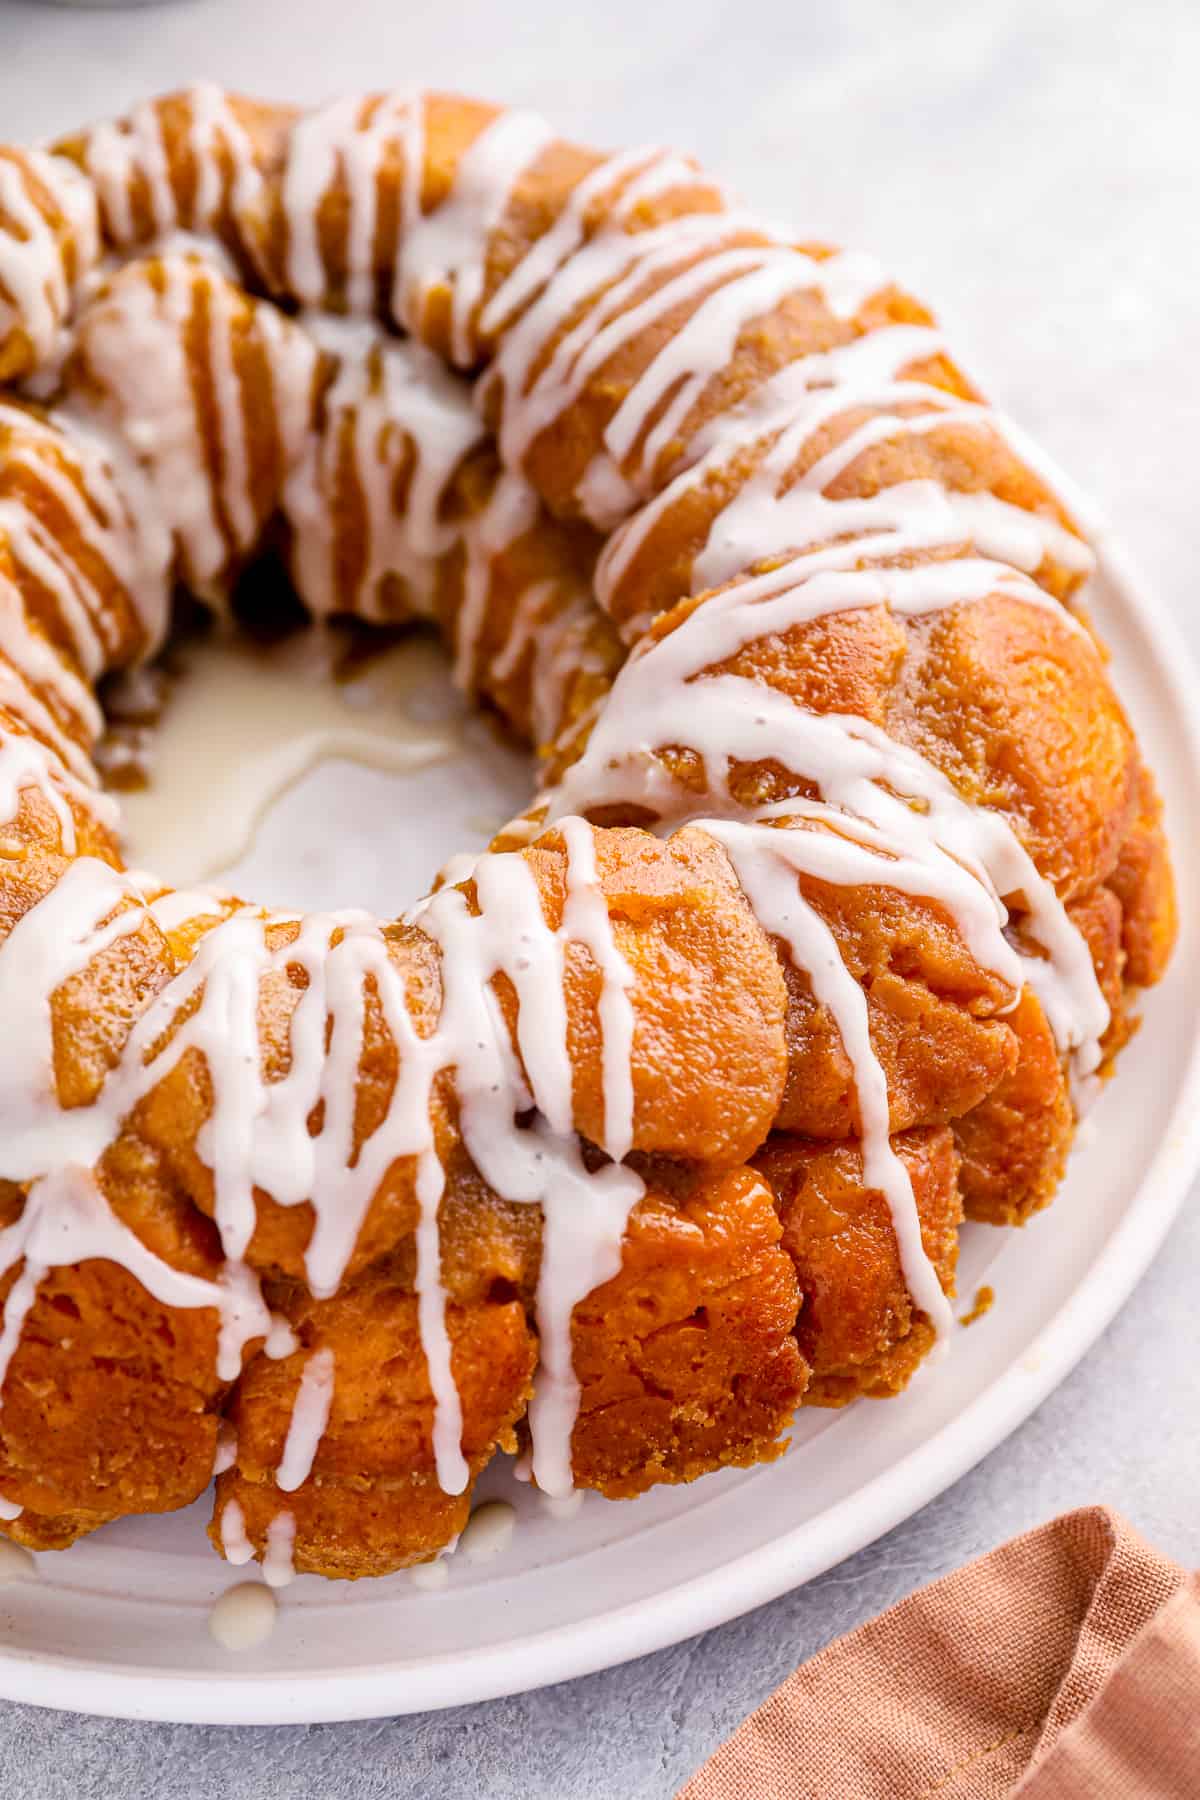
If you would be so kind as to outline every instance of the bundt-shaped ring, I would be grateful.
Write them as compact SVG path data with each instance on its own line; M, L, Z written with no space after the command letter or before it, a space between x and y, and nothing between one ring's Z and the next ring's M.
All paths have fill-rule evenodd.
M1058 477L953 362L931 315L864 258L795 243L739 208L689 160L654 147L606 157L563 142L534 117L444 95L354 97L305 114L197 86L40 152L0 150L0 602L0 991L9 1048L0 1065L0 1530L34 1547L62 1546L111 1517L187 1505L218 1474L213 1540L227 1557L353 1578L430 1559L463 1528L473 1481L498 1447L525 1450L541 1487L621 1495L774 1456L797 1405L896 1392L946 1328L961 1217L1016 1224L1053 1197L1080 1105L1128 1035L1130 990L1160 976L1173 938L1173 895L1156 794L1076 598L1093 558ZM462 684L540 751L541 792L483 857L459 859L406 919L272 913L229 897L172 891L122 868L114 814L95 777L96 681L161 647L175 583L221 610L248 567L277 557L313 616L438 624Z

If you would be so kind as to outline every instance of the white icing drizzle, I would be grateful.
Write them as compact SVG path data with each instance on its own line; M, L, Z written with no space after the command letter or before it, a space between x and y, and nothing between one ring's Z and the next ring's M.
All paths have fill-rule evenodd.
M334 1390L334 1352L327 1347L316 1351L306 1360L294 1404L283 1454L275 1475L276 1484L282 1491L293 1492L309 1478L317 1450L328 1423Z
M508 209L514 187L553 138L549 128L537 115L510 109L501 113L476 139L458 161L452 190L444 203L431 212L411 215L400 241L393 294L393 311L397 321L410 330L419 327L430 292L445 285L451 292L451 354L457 365L469 368L475 359L472 324L483 294L487 243Z
M247 395L235 361L234 342L247 321L266 352L272 383L272 408L285 469L298 461L307 437L317 353L309 337L271 308L245 299L203 260L172 253L156 263L158 286L138 266L127 271L85 311L78 341L89 379L74 390L73 401L121 439L143 467L158 518L178 544L188 582L200 595L218 600L229 563L253 549L260 527L248 492ZM186 334L203 295L208 304L209 326L204 364L215 402L216 445L206 443Z
M242 1566L252 1560L254 1555L253 1546L246 1532L243 1508L237 1500L228 1500L221 1509L218 1528L223 1555L231 1565Z
M72 561L61 549L58 540L23 501L15 498L0 499L0 529L16 564L51 595L60 618L64 620L72 642L83 649L81 660L90 674L96 675L100 670L102 652L93 621L94 616L81 594L78 574Z
M140 185L146 193L151 217L149 237L166 237L182 225L199 233L217 226L227 202L234 220L244 222L260 198L262 179L253 144L237 118L226 94L212 83L196 83L174 97L187 110L186 147L192 166L192 186L186 216L182 213L174 185L163 128L165 103L153 101L139 105L125 120L101 123L89 129L84 142L84 167L100 203L106 235L119 246L129 249L139 238L139 221L135 218L133 198Z
M503 458L512 467L520 467L529 446L576 398L590 375L635 334L673 307L753 265L761 250L722 248L748 224L738 214L690 215L634 235L612 226L594 235L554 273L537 299L504 337L493 364L480 385L482 397L502 385L504 402L498 438ZM565 320L583 308L579 322L563 335L532 381L530 372ZM666 278L639 301L638 297L659 276Z
M303 322L323 351L338 357L338 372L325 398L323 430L312 438L284 488L283 508L293 533L292 568L298 592L317 616L347 609L369 620L396 617L395 582L402 582L409 612L431 616L439 567L456 544L462 551L462 598L452 626L455 681L467 692L479 685L481 640L489 621L495 564L508 548L537 524L540 503L527 482L513 472L501 471L483 508L466 518L447 516L447 500L461 464L481 443L485 434L466 387L429 351L416 342L396 342L368 321L309 314ZM556 659L548 648L547 617L593 603L554 579L534 582L515 600L507 642L489 667L493 680L506 681L536 643L535 679L547 663L539 725L562 688L552 686ZM354 542L363 559L352 590L346 582L341 554L345 530L335 510L344 503L346 441L350 444L353 487L364 514ZM403 479L404 505L396 498Z
M147 903L146 911L165 934L169 934L192 922L205 918L220 919L226 916L234 903L210 890L192 888L166 891ZM135 885L147 890L156 885L154 877L130 871L130 879Z
M85 166L100 196L108 232L119 242L130 242L134 235L133 191L139 179L146 191L154 233L167 232L176 222L176 208L158 106L153 102L144 102L135 107L123 122L98 125L89 133L85 152Z
M775 242L760 223L733 212L687 215L634 235L621 229L640 194L637 181L626 189L601 230L556 266L527 312L508 332L480 389L484 398L498 385L504 392L499 441L506 461L517 468L534 439L564 413L592 376L625 345L679 304L700 300L683 325L657 352L604 429L605 456L592 462L578 492L586 518L603 530L616 526L653 487L655 463L711 379L728 361L743 329L790 293L815 290L837 312L852 317L882 281L877 266L866 259L837 258L821 261ZM651 430L640 454L641 482L627 478L620 465L632 454L648 424ZM578 313L579 320L555 346L531 381L531 371L567 320ZM767 243L731 248L731 239L750 232ZM518 281L522 263L508 279Z
M659 459L685 422L709 381L729 364L742 332L753 320L774 310L789 295L814 288L814 265L810 259L787 247L752 253L744 269L709 295L677 333L662 347L627 394L604 431L605 449L615 465L624 464L642 441L638 460L652 479Z
M53 649L47 639L32 629L20 591L13 582L0 575L0 652L31 688L36 690L87 742L94 742L103 731L103 714L90 688Z
M212 226L217 222L227 194L221 168L222 155L228 161L233 175L227 193L234 219L244 218L252 211L261 194L262 178L252 142L234 114L223 91L212 83L200 82L185 90L190 116L188 147L193 163L195 183L188 223L196 232Z
M59 332L69 315L74 289L93 266L99 246L95 196L88 182L70 162L38 150L22 151L17 157L0 149L0 350L12 334L20 331L27 340L30 360L39 364L54 356ZM37 188L45 189L45 204L37 196Z
M443 888L421 904L413 916L443 949L444 1004L436 1033L418 1043L429 1071L455 1065L463 1140L485 1179L510 1201L540 1204L545 1222L537 1304L541 1360L530 1412L536 1477L546 1492L566 1492L571 1488L570 1440L580 1396L572 1359L570 1325L575 1304L618 1270L627 1216L645 1189L640 1177L616 1161L589 1173L572 1128L572 1082L563 991L564 951L580 928L602 975L602 1029L628 1043L629 973L610 935L602 941L588 896L596 892L594 865L581 843L589 827L566 826L567 900L562 926L550 930L528 865L519 857L492 854L479 859L473 872L479 911L473 914L459 888ZM604 1085L607 1152L618 1156L629 1141L631 1100L616 1064L605 1052ZM512 1066L512 1051L499 1020L491 982L506 973L518 997L517 1042L525 1079ZM458 1415L452 1380L435 1392L438 1414ZM514 1110L536 1106L538 1117L526 1130L515 1125ZM439 1482L448 1492L462 1491L448 1485L439 1451ZM430 1343L422 1316L427 1358Z
M889 1099L886 1078L871 1043L866 993L843 961L834 935L820 915L801 898L796 876L821 870L820 854L813 858L809 832L777 830L768 833L756 825L707 820L704 827L725 847L745 893L764 928L787 943L794 965L807 974L816 1000L831 1013L852 1068L861 1135L864 1185L882 1192L889 1207L904 1277L915 1306L926 1314L940 1336L947 1333L953 1316L935 1268L924 1250L919 1216L910 1176L890 1142ZM868 871L876 881L889 870Z
M251 547L257 535L258 523L250 490L250 459L245 399L235 361L234 313L245 306L241 294L225 281L212 281L207 285L208 319L208 367L213 383L220 456L217 492L232 534L234 550L243 551ZM178 265L173 257L168 262L172 270Z
M108 569L129 598L142 625L148 654L162 642L168 618L170 540L141 471L121 438L101 436L93 423L60 406L52 422L0 400L0 425L11 431L4 444L5 463L20 465L65 511L86 555ZM48 587L72 633L72 649L89 679L104 668L102 653L118 648L111 611L69 543L55 541L52 548L33 538L43 557L28 570ZM20 567L24 521L10 508L4 524L8 534L16 523L16 540L8 545Z
M284 1510L276 1514L268 1525L265 1551L262 1561L263 1580L269 1588L276 1590L288 1585L295 1578L294 1553L296 1526L294 1515L290 1511Z
M94 769L86 752L62 726L20 672L0 660L0 703L18 718L31 732L36 734L60 763L77 791L81 794L95 787L96 779ZM105 817L106 801L94 792L91 796L92 809L97 817Z
M613 534L601 555L596 576L598 598L607 605L656 526L749 448L775 436L768 453L712 521L705 546L692 564L691 591L696 593L729 580L757 562L853 532L893 534L900 550L937 549L972 538L983 552L1032 573L1050 553L1070 569L1085 572L1094 561L1086 545L1052 518L1018 509L987 494L957 494L930 480L897 484L866 499L829 499L824 491L871 443L954 424L1008 436L1008 424L989 410L921 382L901 379L901 370L942 350L941 336L928 327L898 325L876 331L831 350L800 358L770 379L741 406L698 434L691 448L696 459ZM853 408L881 409L796 481L788 479L806 444L820 428ZM919 405L927 410L901 417L885 410L901 404Z
M592 704L563 725L567 690L574 676L591 668L602 673L602 664L592 640L595 624L594 606L589 595L579 594L546 620L539 632L538 647L532 675L531 720L535 744L549 744L561 733L574 734L587 726L602 702L600 693Z
M598 884L592 831L580 817L567 817L560 825L568 855L567 895L561 930L566 942L584 945L602 975L599 1011L602 1037L602 1070L604 1113L603 1144L614 1161L620 1162L632 1149L634 1130L634 1101L632 1074L634 1016L628 993L633 984L632 970L616 945L606 903Z
M293 532L293 573L300 596L318 617L343 608L369 619L385 617L386 587L391 577L403 580L415 612L430 613L438 562L452 546L459 532L442 514L452 476L484 434L465 387L422 345L390 339L374 323L309 314L303 322L322 350L338 359L337 373L325 396L323 429L310 436L286 486L282 506ZM348 432L352 449L354 483L365 514L363 566L355 592L343 592L337 565L339 534L334 510L340 499L341 457ZM409 470L403 511L397 505L397 483Z
M507 470L502 472L484 508L464 525L462 536L465 555L462 600L453 624L455 682L467 692L475 685L479 640L486 624L492 563L504 550L533 527L538 513L538 499L529 484L519 475Z
M943 891L926 890L950 906L979 960L1011 980L1015 954L1000 932L1005 918L998 896L1020 895L1027 927L1047 956L1021 957L1021 978L1036 986L1062 1048L1073 1051L1082 1074L1095 1068L1108 1014L1086 946L1053 891L1000 813L967 804L932 765L861 718L811 714L763 683L730 674L705 675L760 638L790 630L832 612L878 604L910 616L1008 591L1039 607L1051 604L1035 585L1016 572L980 559L946 561L905 569L846 570L835 563L863 550L862 542L810 557L716 593L672 632L626 662L581 759L567 774L549 809L548 818L622 799L659 806L666 821L696 813L696 796L679 787L655 752L659 747L686 742L703 756L708 786L702 804L743 818L727 787L733 764L769 756L818 788L840 829L843 818L863 821L880 833L877 846L898 859L915 854L942 869ZM997 900L991 937L969 920L953 864L961 865Z
M645 180L629 186L629 177L670 170L672 177L681 175L686 182L695 176L672 152L649 146L609 156L576 185L552 225L529 248L488 300L480 316L480 330L489 335L503 331L586 240L589 212L601 209L606 198L620 185L625 184L621 216L627 216L633 202L647 197L648 185Z
M515 676L527 655L535 654L542 640L540 634L559 591L556 583L550 579L533 584L524 590L513 610L507 641L490 663L490 676L495 683L503 684Z
M0 1496L0 1521L7 1522L12 1522L19 1518L23 1511L23 1507Z
M756 473L740 489L715 520L705 549L696 561L693 578L699 589L720 584L760 561L849 534L888 533L900 539L902 548L940 549L972 537L986 555L1012 546L1012 529L997 528L998 520L1018 516L1023 526L1012 560L1020 567L1037 569L1049 544L1071 546L1072 564L1090 566L1090 556L1062 526L985 496L983 507L972 504L978 496L956 493L932 479L913 480L884 487L870 497L831 499L824 492L863 452L878 442L939 430L948 422L986 428L990 421L980 408L934 402L932 411L902 417L884 412L870 417L789 486L786 475L817 424L844 409L844 399L820 394L781 434ZM917 398L925 405L925 389L903 383L889 392L862 397L871 406Z
M286 278L288 291L303 305L318 306L325 300L327 280L319 233L319 205L340 172L347 185L350 197L347 243L348 291L357 312L373 297L373 256L375 232L376 180L383 149L390 135L405 126L407 101L388 97L363 126L364 101L349 95L304 115L292 129L280 189L280 201L287 231Z
M163 264L164 282L162 293L135 275L126 276L89 308L81 329L80 346L93 381L100 385L100 419L123 437L146 471L157 511L182 549L189 580L204 589L227 562L229 547L219 520L193 388L184 333L193 308L203 265L174 257Z
M206 938L192 964L160 993L131 1031L122 1059L92 1105L63 1110L55 1088L50 999L59 986L119 938L139 929L148 915L130 878L86 856L72 863L52 890L16 923L0 948L0 998L25 1053L0 1070L0 1113L6 1128L0 1159L8 1178L32 1183L20 1218L0 1235L0 1273L24 1259L24 1270L7 1298L0 1344L0 1386L43 1273L52 1267L96 1257L121 1264L166 1306L216 1308L221 1319L217 1373L225 1380L238 1374L245 1343L273 1328L256 1281L228 1244L248 1241L235 1177L233 1202L228 1197L229 1140L243 1124L233 1066L245 1049L240 1041L214 1056L212 1076L219 1097L206 1139L213 1146L219 1213L230 1259L216 1282L174 1269L147 1249L111 1210L92 1171L134 1103L190 1047L220 1042L214 1009L231 1001L222 981L204 981ZM201 1001L165 1049L146 1060L150 1051L203 980ZM244 985L244 969L225 973L235 995Z
M217 1283L175 1269L151 1252L113 1213L90 1170L69 1164L32 1184L20 1218L0 1234L0 1273L7 1273L21 1260L24 1266L6 1299L0 1336L0 1390L43 1277L51 1268L91 1260L106 1260L120 1265L163 1305L178 1308L215 1308L222 1316L222 1341L217 1373L229 1380L240 1370L242 1346L252 1337L266 1334L270 1327L256 1282L232 1263Z
M576 1516L582 1508L585 1496L585 1489L575 1489L570 1494L562 1496L543 1494L539 1496L540 1507L544 1514L559 1522L567 1522Z
M100 202L106 234L119 244L131 242L134 233L131 179L133 171L132 138L117 122L103 121L93 126L88 134L84 154L84 166Z
M0 398L0 430L4 430L4 458L66 513L71 534L79 539L84 555L76 555L73 543L60 541L19 491L0 499L0 525L18 570L23 569L51 594L84 674L93 680L105 666L106 654L118 648L117 626L105 596L98 590L86 564L91 560L106 568L128 593L153 643L157 642L165 610L165 540L154 519L144 517L144 491L117 478L115 447L101 446L83 423L60 412L53 423Z

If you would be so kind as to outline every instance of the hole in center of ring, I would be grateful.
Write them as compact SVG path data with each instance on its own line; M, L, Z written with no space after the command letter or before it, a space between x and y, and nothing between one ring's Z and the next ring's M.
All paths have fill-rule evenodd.
M129 862L177 886L209 883L277 907L325 911L354 905L393 918L427 891L443 862L462 849L484 848L497 829L528 802L529 754L505 740L499 726L455 691L447 658L429 630L373 628L342 621L314 627L269 571L259 568L244 578L232 624L220 625L186 599L178 607L169 645L152 665L110 680L102 693L109 729L98 758L105 782L121 804L123 842Z

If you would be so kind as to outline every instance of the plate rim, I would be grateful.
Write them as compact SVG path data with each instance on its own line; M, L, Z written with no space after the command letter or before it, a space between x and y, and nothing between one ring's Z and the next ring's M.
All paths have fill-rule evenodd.
M325 1723L413 1713L484 1701L573 1679L646 1655L733 1619L809 1581L870 1544L950 1487L1030 1416L1082 1359L1133 1292L1182 1207L1200 1160L1200 1032L1190 1048L1166 1131L1127 1210L1082 1279L1017 1362L1010 1361L965 1408L864 1487L784 1534L646 1599L504 1643L432 1655L417 1667L393 1661L342 1673L160 1672L150 1665L106 1668L86 1659L18 1650L0 1643L0 1699L57 1710L136 1720L220 1725ZM1099 562L1124 614L1123 623L1140 635L1146 661L1170 695L1173 719L1186 745L1190 766L1200 771L1200 697L1195 660L1174 618L1107 532L1098 541Z

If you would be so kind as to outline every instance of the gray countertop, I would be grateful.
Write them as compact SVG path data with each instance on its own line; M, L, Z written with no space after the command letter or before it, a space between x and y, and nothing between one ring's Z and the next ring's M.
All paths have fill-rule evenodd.
M805 234L872 249L950 320L988 386L1090 490L1200 647L1194 589L1200 268L1200 18L1193 1L1007 0L967 7L952 0L656 0L525 0L508 8L486 1L197 0L153 9L85 12L0 4L0 136L19 140L73 124L195 75L299 99L363 85L441 85L537 105L571 133L614 145L657 137L695 148L724 178ZM415 1800L436 1793L448 1800L669 1800L679 1782L801 1658L941 1572L1066 1507L1102 1500L1122 1509L1169 1553L1200 1563L1200 1434L1195 1350L1200 1213L1191 1207L1117 1323L1032 1420L952 1490L874 1546L797 1593L678 1647L574 1684L451 1712L343 1726L247 1730L127 1724L0 1705L0 1767L8 1800L84 1800L180 1794L191 1800Z

